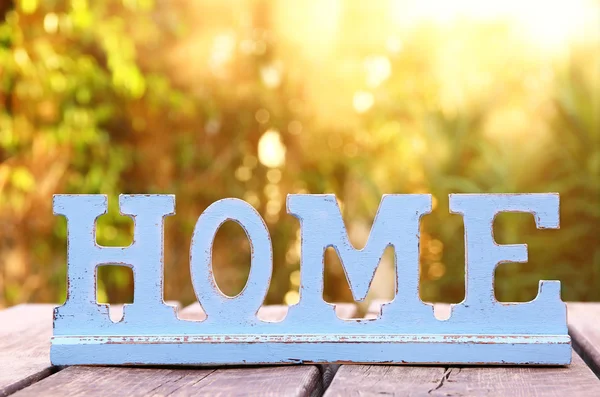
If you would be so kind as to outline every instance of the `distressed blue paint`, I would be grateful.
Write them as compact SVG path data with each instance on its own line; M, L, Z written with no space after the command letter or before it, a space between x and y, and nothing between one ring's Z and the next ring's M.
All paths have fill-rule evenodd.
M270 237L267 227L258 212L246 202L238 199L227 199L215 202L204 211L198 220L193 233L190 251L190 264L192 283L198 299L207 315L205 325L212 324L218 328L226 326L241 327L253 327L260 323L256 315L266 296L272 273L272 249ZM215 281L212 270L212 246L215 235L221 225L228 220L233 220L239 223L246 233L250 243L251 251L251 264L247 283L241 292L235 297L229 297L220 291Z
M450 196L450 212L462 214L465 222L466 268L466 298L461 304L453 305L450 319L441 321L434 318L432 306L419 300L419 219L431 211L431 195L384 195L365 249L357 250L350 244L338 205L333 195L288 195L288 211L301 222L302 244L300 302L291 307L287 317L279 322L266 322L255 317L269 286L273 266L271 240L262 218L249 204L237 199L223 199L211 205L199 218L193 234L190 255L192 282L200 303L208 315L203 322L179 320L174 308L163 303L163 218L174 213L174 195L133 195L120 197L121 212L135 219L134 242L130 247L99 247L95 240L95 219L107 211L107 198L102 195L56 195L54 203L54 212L68 218L68 297L65 305L56 309L51 358L55 365L84 364L191 364L195 365L261 363L333 362L476 364L529 364L562 365L571 363L570 342L566 325L566 307L560 298L560 282L541 280L538 295L532 302L514 304L496 302L493 289L494 270L498 263L527 261L526 245L497 245L493 240L492 223L496 214L505 210L532 213L539 228L558 228L558 194L497 194L481 195L459 194ZM324 249L331 246L339 253L355 300L364 299L382 254L388 246L394 246L397 269L397 295L393 302L383 305L380 317L372 320L347 320L336 317L333 306L322 301ZM227 220L237 221L246 231L252 250L252 262L248 284L237 297L228 297L219 291L212 274L212 244L218 228ZM134 303L125 307L123 320L115 324L109 319L107 305L96 305L95 270L99 264L120 264L133 268L135 285Z
M63 344L52 346L53 360L74 365L82 364L93 365L134 365L138 364L153 365L169 364L174 365L202 365L308 363L334 363L338 362L400 364L446 364L547 365L566 364L570 362L566 357L571 355L571 347L567 336L539 339L537 344L527 340L527 343L493 342L489 341L485 343L435 340L382 342L376 341L347 342L341 341L321 341L309 343L288 342L222 343L222 341L197 343L152 343L120 344L82 343L78 340L69 345Z

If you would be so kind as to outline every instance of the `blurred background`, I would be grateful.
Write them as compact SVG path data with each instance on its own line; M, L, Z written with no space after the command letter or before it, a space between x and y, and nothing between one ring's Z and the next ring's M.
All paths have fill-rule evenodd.
M459 302L464 298L464 249L462 217L448 213L448 193L559 192L561 196L561 230L536 230L531 214L501 214L494 223L497 243L528 243L530 263L500 265L496 272L496 297L503 301L527 301L535 298L539 279L561 279L563 300L600 300L600 0L411 1L309 0L300 1L236 0L18 0L0 2L0 308L23 302L62 302L65 298L66 220L52 215L53 193L100 193L109 195L109 213L98 219L98 244L121 247L132 242L132 220L118 215L118 193L175 193L177 214L165 220L165 297L186 304L195 300L189 273L189 244L197 216L214 201L228 197L244 198L262 214L273 236L274 272L266 303L294 304L298 299L300 248L297 220L285 212L285 198L288 193L336 193L351 240L360 249L366 242L382 193L432 193L435 211L423 218L421 237L421 296L424 301ZM233 296L243 289L250 265L249 245L242 228L228 221L216 235L212 265L222 291ZM134 284L130 269L103 265L97 272L99 302L130 303ZM334 251L326 252L325 301L352 301L344 272ZM367 299L392 299L394 288L392 250L387 249Z

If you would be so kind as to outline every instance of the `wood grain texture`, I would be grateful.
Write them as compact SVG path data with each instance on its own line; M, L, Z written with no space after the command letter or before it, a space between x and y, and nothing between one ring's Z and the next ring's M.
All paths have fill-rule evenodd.
M410 396L554 396L558 397L593 396L600 395L600 382L577 354L573 352L573 364L569 367L429 367L342 365L325 394L327 397L340 396L387 395Z
M53 310L56 305L50 304L24 304L0 311L0 397L11 394L56 372L60 369L52 366L49 359L50 345L50 340L52 333ZM122 316L122 305L111 305L110 316L116 320ZM169 305L177 306L179 302L167 301Z
M572 352L572 365L568 367L446 367L373 366L361 365L354 366L344 365L340 368L325 395L329 396L388 395L411 396L545 396L591 396L600 395L600 381L577 354ZM450 313L450 304L434 304L437 318L447 318ZM382 301L376 301L371 304L369 311L371 318L377 318ZM599 323L590 316L589 325ZM585 313L583 305L581 315Z
M50 338L52 334L52 325L53 305L45 304L21 305L0 311L0 396L6 396L16 391L52 374L54 370L51 366L49 357L50 343Z
M321 387L319 370L314 366L265 367L222 369L179 369L145 368L93 367L81 366L79 367L70 367L16 393L15 396L162 396L209 395L231 396L254 395L274 395L309 396Z
M572 352L572 364L567 367L494 367L450 368L446 370L438 385L432 395L461 395L516 396L554 396L558 397L567 396L573 397L578 396L600 396L600 381L592 372L575 352Z
M584 360L596 374L600 376L600 303L567 303L568 311L568 322L569 332L571 336L573 348Z
M298 366L228 368L205 368L201 369L181 368L168 368L95 367L83 366L67 368L18 392L14 396L124 396L149 396L224 395L228 396L255 395L317 396L323 394L325 373L331 374L331 368L304 365ZM179 318L199 321L206 317L199 304L194 304L180 311ZM271 321L284 317L287 307L282 306L261 308L261 318Z

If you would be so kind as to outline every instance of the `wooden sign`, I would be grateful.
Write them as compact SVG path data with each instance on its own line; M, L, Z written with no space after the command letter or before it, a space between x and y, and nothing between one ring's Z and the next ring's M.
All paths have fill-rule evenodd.
M51 359L54 365L91 364L124 365L208 365L306 363L480 364L563 365L571 363L571 347L566 325L566 307L560 298L560 281L540 281L538 296L528 303L500 303L494 297L494 271L499 263L528 261L527 245L496 245L491 225L498 212L531 212L539 229L559 227L559 194L450 194L450 212L463 215L465 232L466 267L465 274L466 295L463 302L453 305L450 318L442 322L434 317L432 306L419 299L419 219L432 210L431 195L384 195L365 248L358 251L351 245L334 195L293 194L287 197L287 211L301 222L301 282L299 303L289 308L288 314L281 322L265 322L255 316L268 290L273 267L271 238L264 221L254 208L242 200L230 198L215 202L200 215L193 233L190 252L191 278L197 297L208 317L200 322L180 320L174 307L166 305L163 300L163 217L175 214L175 198L171 195L120 195L120 211L134 220L134 243L127 247L101 247L95 241L95 220L107 211L107 198L103 195L55 195L54 212L68 219L68 276L66 304L55 309ZM383 252L390 244L395 251L397 293L393 302L383 305L379 319L338 319L333 306L323 301L324 253L327 247L334 247L339 255L355 300L364 300ZM237 297L226 296L217 287L212 271L212 243L218 228L228 219L239 223L247 233L252 252L250 273L245 288ZM134 303L125 306L123 319L116 324L109 319L108 306L96 304L96 268L107 263L131 267L134 275Z

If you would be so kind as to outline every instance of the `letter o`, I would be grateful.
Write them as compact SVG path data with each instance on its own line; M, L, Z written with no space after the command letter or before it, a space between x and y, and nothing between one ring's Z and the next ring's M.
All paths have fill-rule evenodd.
M190 250L190 269L192 284L198 300L207 314L207 320L222 323L244 323L257 320L256 314L263 302L269 287L272 273L273 262L272 257L272 246L269 232L260 214L249 204L242 200L234 198L228 198L217 201L208 207L199 217L194 229ZM215 235L221 225L229 220L237 222L244 230L249 240L251 251L251 264L247 282L242 291L236 297L230 297L222 293L218 287L212 271L212 250Z

